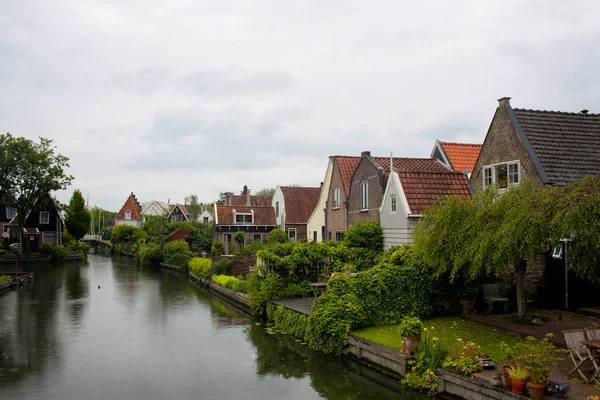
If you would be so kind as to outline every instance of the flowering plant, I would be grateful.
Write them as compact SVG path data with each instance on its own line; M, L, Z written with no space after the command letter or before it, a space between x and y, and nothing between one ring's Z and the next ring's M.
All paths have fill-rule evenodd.
M482 370L483 368L483 357L486 355L482 352L481 347L472 342L461 347L462 341L459 340L455 348L445 360L443 364L444 367L453 367L464 374L469 375Z
M546 389L546 393L553 396L562 398L566 397L570 390L570 385L566 382L558 380L549 380Z

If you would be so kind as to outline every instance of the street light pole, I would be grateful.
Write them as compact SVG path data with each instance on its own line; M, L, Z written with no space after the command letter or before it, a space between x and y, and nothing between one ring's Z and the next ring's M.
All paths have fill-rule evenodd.
M573 239L567 238L563 239L559 241L562 242L564 246L564 254L565 276L565 310L569 310L569 296L568 275L568 261L567 259L568 243Z

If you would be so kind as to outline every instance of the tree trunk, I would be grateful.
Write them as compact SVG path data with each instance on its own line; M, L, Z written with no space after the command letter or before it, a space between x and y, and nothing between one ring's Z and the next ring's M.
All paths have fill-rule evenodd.
M24 233L24 221L22 221L22 219L20 215L19 216L19 231L21 240L22 250L23 254L27 254L26 255L30 254L29 238L27 234Z
M520 318L524 317L526 309L525 289L524 285L525 275L527 267L527 261L521 258L515 263L516 281L517 309L519 319Z

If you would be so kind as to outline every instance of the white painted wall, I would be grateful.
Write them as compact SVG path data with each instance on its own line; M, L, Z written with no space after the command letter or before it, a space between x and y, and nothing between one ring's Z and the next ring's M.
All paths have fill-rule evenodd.
M380 222L384 239L384 249L386 250L392 246L412 243L411 233L420 217L410 216L410 209L403 192L401 183L397 173L394 170L390 175L380 209ZM396 195L396 213L391 212L391 196Z
M115 225L128 225L133 226L139 228L143 225L143 220L129 219L130 220L120 219L116 219L115 221Z
M207 210L206 209L203 213L198 216L198 220L201 222L204 222L204 218L207 217L208 219L208 223L212 223L213 222L213 218L209 211Z
M150 201L152 202L147 202L142 204L142 210L141 215L145 217L146 216L152 215L154 216L167 215L167 212L159 205L157 201Z
M276 217L276 221L279 228L285 231L285 201L282 190L278 185L273 196L272 201L272 207L274 208ZM277 202L279 202L279 214L277 214Z
M314 232L317 232L317 241L321 242L325 239L322 235L322 228L325 224L325 212L327 197L329 192L330 184L333 168L333 163L331 159L329 159L319 199L318 203L307 223L307 237L309 241L313 241L314 237Z

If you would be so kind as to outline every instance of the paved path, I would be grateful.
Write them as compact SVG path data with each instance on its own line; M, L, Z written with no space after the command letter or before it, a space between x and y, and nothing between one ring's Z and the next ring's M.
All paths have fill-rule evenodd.
M314 302L314 298L295 298L291 299L285 299L281 300L273 301L274 304L281 305L286 308L302 313L306 315L310 315L311 311L312 303Z

